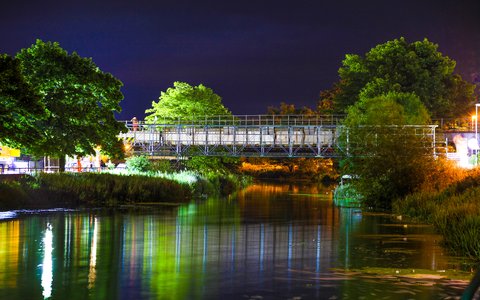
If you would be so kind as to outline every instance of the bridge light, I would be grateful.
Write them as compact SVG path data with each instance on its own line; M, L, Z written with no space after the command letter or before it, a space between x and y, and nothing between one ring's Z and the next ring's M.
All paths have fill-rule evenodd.
M132 149L132 145L127 143L125 143L124 146L124 151L127 152L131 150Z

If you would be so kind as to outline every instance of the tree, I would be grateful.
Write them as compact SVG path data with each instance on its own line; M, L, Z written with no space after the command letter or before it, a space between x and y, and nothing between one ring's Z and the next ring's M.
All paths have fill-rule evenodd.
M3 53L0 57L0 143L6 145L18 148L32 146L37 140L41 138L40 133L36 125L36 120L42 117L44 109L40 101L40 97L35 92L26 82L20 71L20 65L18 60Z
M336 84L339 90L334 96L335 109L339 112L345 112L348 106L353 105L362 94L368 97L372 97L384 94L391 91L403 93L415 93L433 117L458 116L467 112L474 100L474 85L463 80L460 75L454 73L456 62L437 51L438 45L432 43L426 39L409 44L403 37L379 45L369 51L364 57L348 53L342 63L344 65L339 69L340 81Z
M192 86L187 83L176 81L173 88L168 88L166 92L161 92L158 102L152 101L152 108L146 110L145 113L150 114L146 116L146 122L153 123L156 119L163 123L175 123L178 119L185 120L205 119L205 117L218 115L231 116L231 112L222 104L221 97L213 92L213 90L201 84L197 86ZM185 163L187 168L202 173L213 171L222 173L226 169L226 165L232 165L239 162L239 158L233 158L229 159L216 157L203 157L195 156Z
M335 112L334 107L334 99L336 95L339 91L338 84L334 84L334 86L330 89L325 90L321 91L319 95L319 99L317 103L317 113L320 115L331 115Z
M296 108L294 104L289 104L282 101L280 104L280 107L270 106L268 108L268 114L271 115L315 115L315 112L311 109L305 106L304 105L301 109Z
M163 122L173 122L178 119L202 119L207 116L224 115L231 115L231 112L221 103L221 97L214 93L213 90L201 84L197 86L192 86L187 83L176 81L173 88L168 88L166 92L161 92L158 102L152 101L152 108L146 110L146 122L154 122L155 118Z
M63 170L65 155L83 155L95 153L95 148L99 146L103 152L115 156L122 156L122 143L117 137L121 131L126 131L125 126L115 120L114 113L122 111L118 103L124 98L120 90L122 83L110 74L102 72L94 63L91 58L83 58L74 52L69 54L57 43L38 41L29 48L23 49L15 56L20 60L21 71L29 85L38 93L45 108L46 116L37 123L43 135L34 146L29 149L33 152L58 157L61 162L60 166Z
M348 131L348 155L341 163L344 169L344 173L357 175L358 179L353 183L356 190L362 195L366 205L372 207L386 209L390 208L392 200L403 197L419 188L425 181L433 165L432 149L424 146L426 142L423 136L416 134L415 128L404 125L429 124L429 118L427 110L416 95L390 92L385 95L378 96L371 98L363 97L356 103L347 109L348 113L344 123ZM344 142L347 138L344 134L342 138Z
M361 95L360 100L353 105L347 108L347 116L344 121L344 125L351 127L370 125L376 126L380 125L425 125L431 122L428 111L420 100L416 94L408 93L389 92L383 95L372 97L368 97Z

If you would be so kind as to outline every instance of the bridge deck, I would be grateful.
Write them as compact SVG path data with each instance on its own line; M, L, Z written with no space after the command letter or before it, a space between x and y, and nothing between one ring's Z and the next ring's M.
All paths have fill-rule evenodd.
M211 118L193 120L178 120L153 124L124 122L129 131L118 136L124 140L127 147L131 147L135 153L158 156L222 156L273 157L337 157L347 155L348 148L353 145L342 145L339 138L343 128L339 123L339 119L331 117L325 118L317 116L228 116L228 119L218 116ZM414 134L420 134L434 140L435 126L410 126ZM432 142L428 142L428 146L432 146Z

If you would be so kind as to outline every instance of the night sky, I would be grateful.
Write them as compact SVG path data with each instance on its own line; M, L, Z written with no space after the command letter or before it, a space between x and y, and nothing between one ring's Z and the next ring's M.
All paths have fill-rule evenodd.
M346 53L363 54L376 45L403 36L410 42L427 38L438 45L441 52L457 61L457 70L466 80L473 81L480 71L480 0L452 1L433 0L323 1L228 1L148 1L138 0L125 3L121 1L24 1L20 0L0 5L0 52L12 55L34 43L37 38L47 41L56 41L69 52L75 51L85 57L91 57L101 70L111 73L124 83L122 109L117 119L131 119L134 115L143 120L145 109L150 108L153 100L157 101L160 93L173 85L173 81L185 81L193 85L202 83L211 88L223 98L223 103L235 114L263 114L271 104L278 106L281 101L314 108L320 91L331 87L338 78L338 69Z

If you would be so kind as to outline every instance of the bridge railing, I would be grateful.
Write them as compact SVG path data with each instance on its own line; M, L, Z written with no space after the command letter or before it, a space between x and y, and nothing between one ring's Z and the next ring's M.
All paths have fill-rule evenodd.
M213 116L193 116L190 118L179 118L175 119L169 118L159 118L151 122L126 120L122 121L129 130L137 131L150 130L153 128L160 128L166 126L170 127L179 125L184 126L210 126L214 127L229 126L263 126L267 125L276 126L312 126L339 125L344 116L342 115L232 115L217 115Z
M466 117L462 118L438 118L432 119L432 123L438 125L438 129L440 130L447 131L474 131L475 129L475 119L473 118Z

